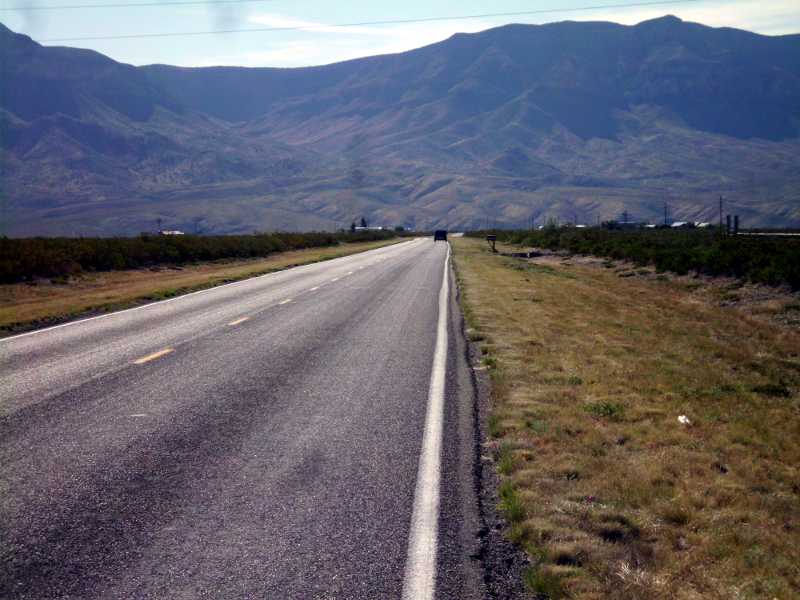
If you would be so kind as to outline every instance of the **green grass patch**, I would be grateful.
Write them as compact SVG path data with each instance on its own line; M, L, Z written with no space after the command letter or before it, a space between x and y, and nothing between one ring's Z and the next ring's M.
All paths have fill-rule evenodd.
M500 418L495 414L493 414L488 417L487 422L487 432L490 437L495 438L499 437L502 433L502 429L500 425Z
M548 426L546 422L542 420L532 419L528 419L525 423L527 429L538 435L541 435L547 432Z
M506 443L502 443L498 451L497 462L497 469L500 474L505 475L510 475L514 469L513 445Z
M611 420L621 420L625 411L624 405L618 403L604 402L595 402L591 403L588 403L583 406L583 410L594 417L603 418Z
M513 484L510 480L506 480L499 486L499 498L500 496L499 508L507 520L511 523L518 523L524 520L526 515L525 508Z
M528 568L523 575L523 580L529 590L537 596L537 599L546 600L559 600L567 597L565 589L563 585L561 577L549 572L540 566L536 565Z

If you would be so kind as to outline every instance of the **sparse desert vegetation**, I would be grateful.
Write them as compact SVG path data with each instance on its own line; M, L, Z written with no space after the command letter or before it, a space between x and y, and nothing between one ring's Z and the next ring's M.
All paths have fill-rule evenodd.
M666 279L623 278L603 267L555 262L543 265L490 253L485 241L463 238L452 242L470 338L480 344L492 381L492 413L487 422L489 438L483 453L495 461L501 482L498 501L507 521L507 535L527 552L533 563L525 578L530 589L544 598L647 600L796 598L800 593L800 467L800 333L767 323L693 294L685 284Z

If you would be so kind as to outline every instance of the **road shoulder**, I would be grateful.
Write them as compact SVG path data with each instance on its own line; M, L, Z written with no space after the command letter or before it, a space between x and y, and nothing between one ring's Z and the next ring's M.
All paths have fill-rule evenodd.
M459 572L444 573L441 587L446 594L452 592L456 578L460 583L457 596L462 600L522 600L529 597L523 583L523 573L529 564L527 556L503 536L505 521L497 509L498 500L497 491L499 482L492 461L486 457L487 423L491 399L490 381L486 371L474 369L481 364L479 345L470 341L463 311L462 292L454 264L451 260L450 329L451 346L448 363L448 387L456 392L450 396L447 418L452 427L445 435L458 438L445 446L459 455L457 459L447 455L443 457L443 470L452 472L443 489L443 522L448 524L447 513L452 512L460 521L457 534L443 528L441 552L447 558L450 543L461 550L461 562ZM457 481L458 489L447 488Z

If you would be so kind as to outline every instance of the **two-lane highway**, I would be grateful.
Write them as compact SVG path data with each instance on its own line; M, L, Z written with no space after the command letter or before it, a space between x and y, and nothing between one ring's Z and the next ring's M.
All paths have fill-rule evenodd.
M423 239L248 280L135 309L0 340L0 598L252 598L285 599L482 598L480 564L468 557L476 552L477 512L473 477L474 445L473 396L448 263L448 245Z

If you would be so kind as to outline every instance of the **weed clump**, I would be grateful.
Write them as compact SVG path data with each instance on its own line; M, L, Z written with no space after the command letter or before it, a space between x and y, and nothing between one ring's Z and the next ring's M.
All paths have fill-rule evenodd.
M791 397L792 393L788 387L782 383L766 383L768 384L758 385L751 387L751 391L763 395L772 397L787 398Z
M517 491L512 481L506 480L499 486L499 495L500 499L499 508L509 522L513 524L523 521L526 515L526 511Z
M502 433L502 429L500 425L500 418L495 414L493 414L488 417L487 422L487 432L490 438L495 438L499 437Z
M566 592L560 577L537 565L527 569L523 576L525 584L531 592L537 595L537 598L551 600L558 600L567 597Z
M623 416L625 408L622 404L607 402L595 402L584 405L583 410L594 417L605 418L611 420L621 420Z

